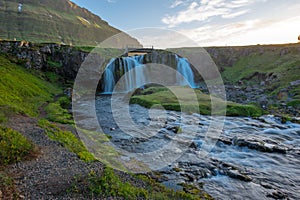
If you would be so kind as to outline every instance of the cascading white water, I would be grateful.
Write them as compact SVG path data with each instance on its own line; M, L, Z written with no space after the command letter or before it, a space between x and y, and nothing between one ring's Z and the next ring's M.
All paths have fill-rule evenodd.
M181 74L176 77L177 81L177 84L182 86L187 85L188 85L192 88L196 88L197 86L194 80L194 74L189 63L186 58L178 57L176 54L175 56L177 64L177 72Z
M104 93L107 93L112 92L115 85L115 82L114 73L113 73L115 69L115 63L114 63L116 59L114 58L112 59L111 59L108 65L106 66L108 66L105 71L104 74L104 83L105 81L104 88Z
M120 76L124 75L124 80L125 80L122 92L126 92L136 88L136 86L140 85L147 80L147 78L143 71L144 71L142 67L143 66L143 62L144 56L142 55L140 56L124 57L120 58L116 58L112 59L106 67L106 69L104 73L104 88L103 93L106 94L110 94L113 92L116 82L116 80L121 77ZM137 68L132 72L134 73L125 73L127 72L133 69L133 68Z
M116 58L111 59L109 63L107 64L106 69L104 73L104 83L103 94L111 94L113 91L117 81L119 80L121 76L124 76L122 84L123 84L121 91L118 88L118 92L127 92L140 87L144 83L149 81L147 79L148 77L146 73L148 71L143 67L144 55L135 56ZM188 85L192 88L196 88L197 86L194 80L194 75L190 65L186 58L178 57L180 56L175 55L177 70L181 75L178 74L176 78L176 82L174 82L174 85L178 85L183 86ZM133 69L136 68L130 73L126 73Z

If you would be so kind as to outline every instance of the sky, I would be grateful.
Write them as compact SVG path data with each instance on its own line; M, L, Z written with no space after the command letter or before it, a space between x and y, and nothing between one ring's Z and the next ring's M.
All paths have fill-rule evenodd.
M171 33L183 35L194 42L193 45L188 43L185 45L192 46L234 46L243 45L272 44L293 43L298 42L298 35L300 35L300 0L71 0L75 3L82 7L86 8L106 21L111 25L137 38L142 44L158 46L161 48L183 46L174 42L176 37L170 37ZM135 29L142 30L150 27L163 30L159 35L160 39L154 40L151 34L145 36Z

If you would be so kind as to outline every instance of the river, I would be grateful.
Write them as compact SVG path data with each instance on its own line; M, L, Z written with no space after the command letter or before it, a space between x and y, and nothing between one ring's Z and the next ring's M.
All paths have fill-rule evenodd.
M181 188L177 184L182 182L189 183L202 187L216 199L300 199L300 125L289 122L283 124L275 116L265 116L255 119L244 117L226 117L223 128L216 139L216 144L207 152L202 148L207 139L206 133L212 121L217 119L197 114L189 114L158 109L147 109L137 105L128 105L118 98L111 101L111 96L99 94L96 98L96 111L100 125L105 133L110 135L112 143L130 153L131 156L137 153L153 152L168 145L172 139L178 137L188 139L192 142L181 150L169 148L169 152L163 152L160 157L153 158L153 161L147 161L145 157L145 162L152 169L158 171L162 174L160 182L174 189ZM127 112L130 116L134 125L128 121ZM156 159L163 159L165 166L160 162L156 162ZM164 157L172 157L164 161ZM142 157L136 158L143 161ZM112 113L111 104L114 110Z

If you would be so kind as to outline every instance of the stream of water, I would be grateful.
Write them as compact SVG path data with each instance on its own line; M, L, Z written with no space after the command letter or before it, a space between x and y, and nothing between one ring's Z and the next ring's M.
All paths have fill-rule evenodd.
M204 189L216 199L300 199L300 125L288 122L283 124L273 116L265 116L255 119L244 117L227 117L224 122L224 126L214 148L210 150L206 156L199 158L199 153L204 142L207 129L214 118L197 114L187 114L178 112L155 109L150 110L137 105L125 105L120 99L116 102L106 95L100 95L95 98L98 120L104 132L112 136L111 141L115 145L127 151L139 153L154 151L168 144L171 138L178 135L178 128L185 130L179 136L191 139L191 145L175 160L160 169L147 163L152 169L154 168L162 174L162 183L175 189L180 188L177 184L183 182L202 185ZM129 123L119 124L116 119L121 118L128 110L135 125L139 127L138 131ZM151 136L143 139L136 137L136 131L143 135L151 134ZM147 133L149 127L157 133ZM112 115L111 104L117 112Z

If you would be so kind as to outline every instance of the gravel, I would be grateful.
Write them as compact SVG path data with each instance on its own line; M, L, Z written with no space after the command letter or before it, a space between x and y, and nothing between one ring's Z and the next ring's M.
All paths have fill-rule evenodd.
M44 130L37 126L37 119L30 118L25 116L14 116L8 121L8 126L20 132L38 146L39 150L39 155L35 158L28 161L24 161L11 165L7 169L7 173L12 175L15 180L17 189L18 189L20 199L81 199L94 198L89 193L85 185L81 180L88 176L89 172L92 170L99 174L103 171L104 166L101 162L85 163L79 159L76 154L70 152L59 143L51 140L45 135ZM134 179L131 175L121 172L117 172L121 179L131 182L133 185L138 186L145 187L145 183L139 180ZM72 187L74 188L75 183L79 192L72 192ZM113 198L105 198L109 200Z

